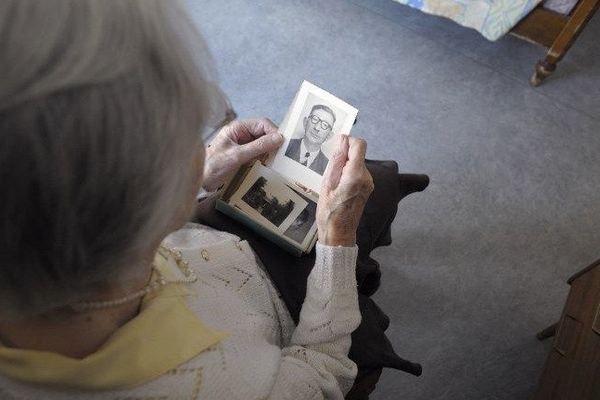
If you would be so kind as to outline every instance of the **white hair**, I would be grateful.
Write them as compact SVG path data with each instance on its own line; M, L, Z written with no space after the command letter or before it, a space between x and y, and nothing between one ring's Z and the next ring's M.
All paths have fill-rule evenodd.
M151 0L1 0L0 6L0 181L3 186L0 198L0 315L37 315L82 300L88 290L132 277L138 271L135 262L164 236L185 207L184 203L197 182L197 174L192 168L197 145L202 145L200 132L213 111L211 92L212 63L205 45L181 6L173 1Z

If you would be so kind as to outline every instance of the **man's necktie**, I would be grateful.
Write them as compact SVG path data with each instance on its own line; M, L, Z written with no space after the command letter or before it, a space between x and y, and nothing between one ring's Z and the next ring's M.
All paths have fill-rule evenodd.
M305 157L306 158L304 162L301 163L302 165L307 166L308 160L309 155L310 157L310 153L308 152L306 152Z

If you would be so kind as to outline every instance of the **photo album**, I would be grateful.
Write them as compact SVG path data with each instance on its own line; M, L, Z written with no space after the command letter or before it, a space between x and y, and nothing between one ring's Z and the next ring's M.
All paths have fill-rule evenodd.
M277 152L268 156L265 160L257 160L241 168L225 186L222 190L216 204L217 209L246 225L264 237L297 256L310 252L317 241L316 210L319 193L324 172L335 149L337 135L349 134L358 114L357 109L324 90L304 80L278 130L284 137L284 142Z

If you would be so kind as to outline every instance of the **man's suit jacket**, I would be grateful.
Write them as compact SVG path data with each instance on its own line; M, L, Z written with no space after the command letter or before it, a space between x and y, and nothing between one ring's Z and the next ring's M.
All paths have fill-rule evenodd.
M300 163L300 154L302 137L298 139L291 139L285 153L286 156ZM323 175L324 172L329 160L323 153L320 149L318 155L308 167L315 172L321 175Z

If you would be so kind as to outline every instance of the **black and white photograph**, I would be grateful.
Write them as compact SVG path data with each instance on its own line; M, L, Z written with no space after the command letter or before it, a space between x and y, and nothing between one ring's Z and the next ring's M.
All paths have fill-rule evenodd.
M284 235L293 240L299 244L304 245L311 239L316 228L316 215L317 203L314 201L302 195L299 195L308 202L307 206L303 209L299 215L284 233Z
M325 102L313 94L309 93L302 112L303 117L298 120L294 135L289 141L286 148L285 156L299 163L322 176L330 158L330 146L325 145L337 132L336 127L342 126L346 117L346 113L330 104L324 104Z
M322 178L330 158L334 150L337 135L344 134L349 134L358 112L355 108L322 89L304 80L279 130L285 137L284 144L270 161L271 167L293 182L308 188L317 193L319 192Z
M230 203L239 208L265 226L277 232L282 233L288 230L291 225L295 222L308 204L306 200L291 189L274 172L257 162L253 167L236 192L231 198Z
M241 199L253 208L278 228L294 209L295 203L290 199L285 199L281 200L278 196L273 194L269 182L265 177L259 177Z

